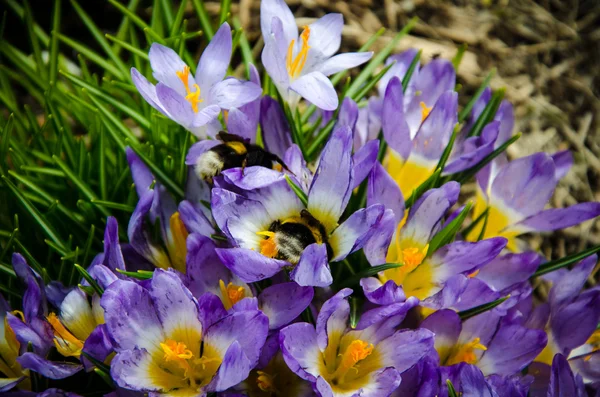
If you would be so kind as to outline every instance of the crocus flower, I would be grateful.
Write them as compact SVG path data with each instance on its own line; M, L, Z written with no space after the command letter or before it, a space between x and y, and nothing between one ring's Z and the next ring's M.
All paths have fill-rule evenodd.
M84 367L76 364L50 361L46 357L53 345L54 337L53 328L48 322L49 311L43 282L40 276L29 267L24 257L14 252L12 261L15 272L27 286L23 299L23 312L6 313L5 324L14 332L14 336L22 348L31 344L32 350L23 353L16 359L23 370L27 369L38 373L46 378L55 379L61 379L71 376L79 371ZM15 344L11 344L14 349Z
M372 56L372 52L346 53L333 56L340 47L343 24L342 14L328 14L309 25L303 27L303 32L299 35L294 16L284 0L261 0L261 29L265 44L262 54L262 62L284 100L294 108L302 97L324 110L335 110L338 105L337 93L327 76L359 65L369 60Z
M361 395L388 396L400 383L402 373L413 366L429 353L433 345L433 334L426 329L406 330L395 330L406 314L386 318L374 323L367 322L368 326L361 326L360 322L355 330L348 327L350 307L346 299L352 291L345 288L323 304L315 326L307 323L295 323L280 331L280 343L284 358L289 367L300 377L314 384L321 396L356 396Z
M289 368L284 359L279 344L279 333L273 333L267 339L263 348L259 362L257 366L246 380L234 387L234 390L241 393L240 396L253 397L282 397L286 396L299 397L317 397L311 383L301 378L297 375Z
M373 266L385 263L401 263L402 267L386 270L379 275L380 286L390 280L402 286L405 294L424 300L423 304L432 308L448 307L458 299L465 286L466 276L473 273L496 257L505 246L506 240L502 238L484 240L474 243L457 241L441 247L433 253L429 252L429 243L439 230L442 218L458 198L459 186L456 182L450 182L439 188L429 190L412 206L405 223L402 217L404 205L398 188L381 166L376 166L371 172L368 189L367 204L381 203L388 207L378 226L379 233L373 236L365 247L365 254ZM452 294L443 295L442 290L450 281Z
M227 314L218 297L208 293L196 300L175 273L156 269L147 289L136 283L120 279L106 289L101 300L109 333L116 343L116 354L111 363L111 376L120 387L138 391L169 395L175 394L189 396L212 392L221 392L243 381L257 362L268 331L268 318L258 310L242 310Z
M226 310L236 310L242 305L246 306L251 302L256 302L259 308L269 319L269 330L275 330L281 328L297 318L310 304L314 295L313 288L300 286L293 282L276 283L263 289L260 294L224 266L216 252L216 245L212 239L198 234L194 233L187 238L187 266L185 278L186 285L195 297L200 297L206 293L211 293L219 297Z
M217 118L221 110L226 110L240 107L260 96L262 89L254 83L230 78L224 80L232 53L232 43L231 30L228 24L223 23L203 53L198 64L195 77L176 52L165 46L155 43L150 48L149 56L154 78L159 82L155 87L134 67L131 71L132 80L143 98L154 108L199 137L213 136L220 130L220 123Z
M570 271L563 271L553 275L554 282L549 294L548 302L537 306L530 315L527 325L533 328L545 329L548 334L548 343L546 347L534 361L546 364L550 366L556 354L561 354L567 357L576 348L585 344L592 337L600 320L600 290L591 289L580 292L597 262L597 256L593 255L580 262Z
M151 189L155 179L151 172L142 161L131 149L127 148L127 157L139 200L130 219L127 232L131 249L136 255L129 255L127 262L131 259L135 262L144 262L150 266L166 269L170 266L185 274L186 266L186 238L191 231L205 235L211 235L214 231L213 225L201 208L199 195L208 194L208 192L195 192L189 186L201 183L192 171L188 175L188 189L185 200L178 205L165 187L158 183ZM161 242L154 241L148 222L153 225L159 219Z
M30 386L28 378L28 370L23 370L17 359L20 352L20 343L16 338L15 334L8 323L6 314L11 312L8 302L0 294L0 375L3 375L0 379L0 392L4 392L9 390L21 383L20 387L27 390Z
M522 325L505 321L494 311L485 312L462 322L457 313L451 310L445 309L436 312L427 317L421 325L435 333L435 348L441 366L448 367L445 371L452 380L451 373L460 368L456 365L463 363L477 366L486 376L494 374L504 376L511 376L516 374L532 362L545 346L547 341L545 331L530 329Z
M473 214L475 218L487 211L487 222L480 222L468 237L476 239L485 223L484 238L502 236L508 239L508 248L512 250L519 250L517 235L533 231L550 231L573 226L600 215L600 203L594 202L581 203L565 208L543 209L554 193L558 180L556 163L554 158L544 153L537 153L532 155L514 160L500 167L496 175L492 177L487 190L478 189L477 199Z
M351 154L352 138L350 128L340 127L335 129L322 154L319 164L312 181L306 207L292 190L281 173L261 167L251 167L243 171L238 169L228 170L223 173L224 187L212 189L212 205L213 215L219 227L231 240L235 247L216 250L224 264L243 281L252 282L273 276L284 268L293 268L291 276L299 285L326 286L333 282L328 260L339 261L360 248L371 232L371 228L378 220L384 211L382 205L374 205L353 213L343 224L337 225L350 197L353 178L353 160Z

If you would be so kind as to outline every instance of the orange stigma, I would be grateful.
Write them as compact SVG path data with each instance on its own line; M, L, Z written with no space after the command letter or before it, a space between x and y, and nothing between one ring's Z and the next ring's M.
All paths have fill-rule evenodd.
M487 347L480 343L480 338L476 337L472 341L460 346L446 361L445 365L448 366L464 362L468 364L475 364L477 361L477 357L474 351L476 349L486 351Z
M261 254L270 258L274 258L278 252L276 243L274 238L275 236L274 232L267 231L263 231L256 234L267 237L259 242L260 248L260 252Z
M190 70L188 66L184 66L183 71L176 71L177 75L182 82L184 86L187 93L185 98L191 105L194 112L197 113L199 109L198 108L198 104L204 101L200 97L201 90L197 84L194 84L195 91L191 91L188 83Z
M419 250L419 248L415 247L406 248L402 250L402 261L404 265L409 267L412 269L421 264L427 253L428 245L423 250Z
M226 309L228 310L234 305L245 297L245 291L243 287L234 284L230 282L226 285L223 280L219 280L219 285L221 294L223 298L223 302Z
M257 385L259 389L265 392L275 393L278 391L277 390L274 385L274 377L265 372L258 370L257 373L258 374L257 381Z
M425 103L421 101L420 103L421 109L422 107L421 122L422 122L427 118L430 113L432 109L432 107L427 107Z
M290 78L294 79L297 78L303 69L307 59L308 50L310 49L308 43L310 35L310 30L309 26L303 26L304 29L300 37L302 41L302 47L294 59L293 54L294 46L295 44L295 40L292 40L289 45L286 60L286 68L288 72Z

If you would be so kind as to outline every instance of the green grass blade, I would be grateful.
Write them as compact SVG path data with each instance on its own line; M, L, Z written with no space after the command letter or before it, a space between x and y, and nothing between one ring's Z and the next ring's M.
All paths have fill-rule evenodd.
M134 23L136 25L141 29L148 33L148 35L155 39L158 43L165 44L164 39L158 34L145 22L133 12L129 9L121 4L116 0L108 0L109 3L115 7Z
M469 202L457 217L450 222L444 228L434 235L430 241L428 250L426 255L430 256L441 247L448 244L453 241L456 235L471 209L473 204Z
M555 260L547 262L539 266L532 278L541 276L559 269L564 268L582 260L587 257L600 252L600 245L599 245L575 254L571 255Z
M497 69L493 68L488 74L478 89L475 94L459 114L458 118L458 122L461 123L467 118L471 111L474 105L481 96L483 92L488 85L495 74Z
M58 156L54 155L53 158L56 164L82 193L88 200L94 200L98 199L96 195L89 186L72 171ZM100 212L105 216L109 216L112 214L103 207L99 207Z
M382 64L385 60L395 49L399 41L410 32L417 22L417 18L413 18L409 22L401 31L397 33L393 39L385 46L383 50L374 56L371 60L364 68L350 86L346 95L351 97L356 94L367 81L374 72L377 67Z
M511 295L507 295L491 302L469 309L462 311L461 310L458 314L463 322L470 318L482 313L486 312L496 307L508 299Z
M231 0L221 0L220 13L219 21L219 25L223 24L226 21L230 11L231 4Z
M33 56L35 61L38 66L38 71L43 79L47 79L48 77L47 70L43 61L41 51L38 35L37 37L34 33L34 24L32 12L29 1L25 0L23 1L25 12L25 23L27 28L29 40L30 40L33 52Z
M168 30L170 30L174 24L174 19L172 5L173 4L172 0L161 0L161 5L162 13L159 12L158 9L154 9L153 12L158 12L160 16L162 14L164 17Z
M2 178L10 190L23 207L40 227L46 236L64 252L61 253L66 254L68 250L59 236L53 227L37 209L20 191L6 176L2 176Z
M170 36L175 36L179 31L180 27L182 23L185 10L188 0L181 0L179 7L176 14L172 25L170 31Z
M5 0L5 3L18 15L20 19L25 20L25 10L23 6L19 2L15 0ZM41 27L37 24L33 24L33 31L35 34L45 47L48 47L50 42L50 38Z
M126 16L124 16L119 27L117 31L116 37L121 40L124 40L127 36L129 29L130 23L130 19ZM127 8L129 11L135 14L137 8L140 0L131 0ZM113 46L113 50L117 55L120 54L121 47L116 42Z
M388 263L380 265L371 267L355 274L351 277L345 280L340 284L339 288L354 286L363 278L374 276L383 271L391 269L398 268L403 266L403 264L397 263Z
M117 53L115 53L109 43L96 25L93 20L79 5L76 0L71 0L71 4L81 19L81 20L87 27L96 41L120 71L123 78L128 78L128 68L120 58Z
M504 97L505 89L500 89L494 92L490 100L486 105L486 106L479 116L471 129L468 134L468 137L476 136L480 135L483 129L488 123L492 121Z
M87 93L91 94L113 106L133 119L143 128L150 131L151 123L147 118L135 110L125 105L120 101L111 96L106 94L92 85L85 82L77 77L66 72L61 71L61 74L77 85L85 89Z
M127 42L121 40L116 37L106 33L105 38L117 44L121 47L140 57L141 57L147 61L149 60L148 54L144 51L143 51Z
M288 175L285 175L286 182L287 182L290 187L294 192L303 204L306 206L308 205L308 197L306 193L298 186L294 183Z
M211 17L209 17L204 6L204 0L192 0L193 5L199 19L200 25L206 36L208 40L211 40L214 35L214 30L211 24Z
M51 85L55 85L57 81L58 72L59 50L58 36L54 33L51 37L50 45L49 60L49 81ZM52 32L59 33L60 29L61 17L61 8L62 0L54 0L54 6L52 20Z
M59 33L55 33L59 39L61 41L75 50L82 54L83 56L107 71L107 72L120 79L120 80L124 80L128 75L124 73L112 64L106 61L104 58L80 43L65 36Z

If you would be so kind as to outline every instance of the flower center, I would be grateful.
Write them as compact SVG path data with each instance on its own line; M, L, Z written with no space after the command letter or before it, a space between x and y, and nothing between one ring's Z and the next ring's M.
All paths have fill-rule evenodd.
M334 375L334 379L338 379L341 383L347 373L352 369L358 372L357 363L368 357L374 351L374 346L359 339L358 339L351 342L344 353L342 355L341 361Z
M309 39L310 35L310 29L308 26L304 26L304 31L301 33L302 47L294 59L293 54L295 40L292 40L289 45L286 60L286 68L291 79L297 78L302 71L306 62L307 58L308 51L310 48L308 44Z
M198 84L194 84L195 91L190 90L188 82L190 70L188 66L184 66L183 71L177 71L176 73L179 78L183 83L187 94L185 98L191 105L194 112L197 113L198 111L198 104L204 101L200 97L201 91Z
M226 309L228 310L234 305L245 297L245 291L243 287L234 284L230 282L226 286L223 280L219 280L219 284L220 290L222 296L222 300Z
M263 371L258 370L257 373L258 374L257 381L257 385L259 389L265 392L276 393L278 392L275 386L274 385L274 377L267 373Z
M463 362L470 364L475 364L477 361L477 357L475 353L475 349L486 351L487 347L480 343L480 338L476 337L472 341L458 347L451 355L446 361L445 365L449 366Z
M406 248L401 250L401 260L404 264L411 269L417 268L416 267L421 264L427 253L428 245L422 250L416 247L412 247Z
M83 342L76 337L69 331L64 326L54 312L50 314L47 318L48 323L52 326L54 333L54 337L53 341L55 346L60 354L66 357L79 357L84 346Z
M427 107L425 103L421 101L420 104L422 110L421 111L421 122L422 122L427 118L430 113L432 109L432 107Z
M163 357L164 363L160 366L166 367L168 371L175 374L177 366L183 373L183 380L187 381L192 388L200 387L208 383L216 372L221 363L221 359L212 350L204 346L204 356L195 359L194 353L188 348L186 344L172 339L168 339L163 343L159 343L164 353ZM175 363L176 367L170 367L168 366Z

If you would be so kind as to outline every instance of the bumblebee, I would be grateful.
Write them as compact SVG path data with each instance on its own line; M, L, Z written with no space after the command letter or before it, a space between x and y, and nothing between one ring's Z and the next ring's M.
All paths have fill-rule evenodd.
M257 233L265 238L260 243L260 252L264 255L273 258L287 261L295 265L298 263L303 252L306 247L313 243L326 244L328 258L331 259L333 252L330 246L327 242L327 234L323 225L306 210L301 210L300 217L292 217L282 221L274 221L270 226L268 231L261 232Z
M197 159L195 169L197 175L202 179L212 184L213 178L225 170L239 167L260 166L273 169L277 169L277 165L287 170L287 168L281 159L277 156L263 149L257 145L251 144L248 140L236 135L227 133L222 131L216 137L223 142L204 153Z

